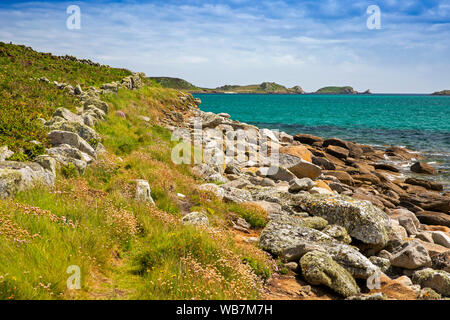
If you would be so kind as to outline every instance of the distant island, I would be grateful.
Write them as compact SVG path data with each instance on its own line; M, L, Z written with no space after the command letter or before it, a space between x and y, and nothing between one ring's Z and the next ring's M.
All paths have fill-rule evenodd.
M181 90L185 90L191 93L225 93L266 94L305 94L304 90L299 86L296 86L289 88L274 82L264 82L260 84L247 85L243 86L239 85L226 85L215 88L204 88L198 87L185 80L179 78L161 77L150 77L150 79L161 85L164 88L171 88Z
M354 90L353 87L349 86L341 86L343 87L335 86L328 86L320 89L315 92L317 94L371 94L370 90L366 90L366 91L361 93Z
M299 85L289 88L274 82L264 82L260 84L244 85L226 85L215 88L205 88L199 87L185 80L179 78L165 77L150 77L148 78L161 86L161 87L182 90L184 90L190 93L202 93L235 94L307 94ZM370 90L366 90L365 92L357 92L352 86L328 86L308 94L371 94Z
M441 90L443 91L434 92L432 95L450 95L450 90Z

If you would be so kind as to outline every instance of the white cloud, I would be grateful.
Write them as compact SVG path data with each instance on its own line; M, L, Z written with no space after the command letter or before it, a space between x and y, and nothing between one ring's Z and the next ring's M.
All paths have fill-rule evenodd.
M236 0L226 4L208 4L192 1L179 5L130 2L126 3L101 4L79 3L82 11L82 29L71 31L65 28L67 4L55 3L31 3L0 9L0 40L29 45L37 50L82 57L119 67L125 67L157 76L167 75L181 77L198 85L212 87L230 83L259 83L263 81L276 81L288 86L300 85L309 92L326 85L352 85L359 90L370 88L375 92L427 92L443 88L450 88L450 63L449 24L441 20L434 24L422 22L434 16L448 17L448 13L442 13L448 4L441 4L442 11L430 9L417 18L389 11L382 14L382 30L368 31L365 26L365 8L362 2L344 7L336 1L328 1L315 9L319 14L306 5L289 5L282 1L259 2L259 7L250 1ZM349 14L350 10L361 12L361 16Z

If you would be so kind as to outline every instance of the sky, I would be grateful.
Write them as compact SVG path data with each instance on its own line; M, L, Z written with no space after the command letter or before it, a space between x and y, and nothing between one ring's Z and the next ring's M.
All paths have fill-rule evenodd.
M370 90L375 93L427 93L450 88L450 0L374 0L370 1L332 0L319 1L263 0L228 0L208 1L192 0L134 1L0 1L0 41L27 45L36 50L61 55L68 54L116 67L145 72L149 76L166 76L182 78L198 86L211 88L227 84L253 84L269 81L292 87L299 84L307 93L329 85L349 85L360 91ZM66 11L71 4L80 7L80 29L68 29L66 23L71 14ZM380 29L368 28L367 21L373 14L366 11L373 4L380 9Z

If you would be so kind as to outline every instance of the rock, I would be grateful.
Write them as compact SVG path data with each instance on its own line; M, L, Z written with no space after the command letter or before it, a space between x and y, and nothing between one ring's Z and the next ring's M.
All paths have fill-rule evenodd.
M390 171L393 172L397 173L400 172L400 169L397 167L396 166L384 163L375 163L371 165L373 165L375 169L380 170Z
M438 253L434 255L431 257L432 261L432 268L438 270L442 270L448 272L450 272L450 250L445 251L447 252Z
M426 174L435 175L437 174L437 170L430 165L427 164L422 162L416 162L410 168L412 172Z
M405 160L410 160L414 158L418 158L420 156L416 153L414 153L406 148L398 147L393 146L395 147L390 147L386 149L386 155L391 156L398 157Z
M217 116L228 119L231 117L228 113L218 113Z
M47 149L47 153L53 157L57 162L65 166L71 163L75 166L80 174L83 174L88 163L92 162L92 158L88 155L73 147L67 144L63 144L53 148Z
M432 237L435 244L441 245L447 248L450 248L450 236L447 234L441 231L433 231L432 233Z
M93 129L83 123L75 122L63 121L59 121L54 123L47 127L49 130L66 131L72 132L77 134L83 139L91 145L95 145L95 143L101 142L101 136Z
M319 143L322 144L323 140L322 138L315 136L307 134L298 134L294 136L294 140L299 142L305 144L311 145L315 143Z
M437 292L430 288L423 288L420 292L418 299L421 300L439 300L442 298L440 294L437 293Z
M67 109L65 108L59 108L54 112L53 117L60 117L67 121L72 122L76 122L82 124L84 124L82 117L73 113Z
M293 136L290 135L284 132L280 132L278 137L280 142L282 143L286 143L291 144L294 142Z
M335 146L347 149L349 149L348 142L338 138L329 138L331 139L326 139L323 143L323 147L327 147L331 145L331 146Z
M325 227L325 229L321 231L338 241L346 244L350 244L352 240L350 236L348 235L347 231L344 227L337 225L329 225Z
M136 185L136 194L135 196L137 200L145 202L149 202L154 205L155 203L151 195L151 190L148 181L140 179L139 179L135 181Z
M67 131L52 130L48 135L49 140L52 145L57 146L63 144L67 144L73 147L78 149L94 158L98 157L97 156L95 150L82 138L75 133Z
M77 95L81 95L83 92L80 85L78 83L74 89L74 93Z
M222 187L225 192L223 199L223 200L227 202L240 203L251 201L253 200L251 195L249 191L232 187L222 186L224 187Z
M40 155L35 158L35 162L39 164L46 170L47 170L52 173L52 175L56 177L56 160L48 155Z
M418 269L418 268L431 266L431 259L426 249L420 242L416 241L411 241L405 243L399 248L395 251L391 257L391 264L394 266L403 268L408 269Z
M210 192L214 194L218 199L223 199L225 193L224 189L217 185L212 183L206 183L208 184L203 184L197 187L198 191L199 190Z
M415 214L410 211L406 209L397 209L390 212L389 215L392 219L396 219L397 220L402 217L411 219L416 229L419 229L420 225L420 221L417 218Z
M450 227L450 215L444 213L438 212L424 211L420 211L415 213L419 221L424 224L433 225L439 225L443 226Z
M354 175L351 177L355 180L357 180L365 182L369 182L373 184L373 185L377 185L381 183L380 179L376 176L372 174L368 173L364 174L360 174Z
M412 279L413 283L418 284L422 287L427 287L432 289L436 291L436 292L445 296L450 296L450 273L440 270L434 270L430 268L425 268L427 269L417 271L414 273Z
M306 178L315 179L320 176L322 171L319 166L315 165L300 158L295 156L284 154L280 154L280 166L284 167L294 174L297 178Z
M338 146L336 146L331 145L326 148L326 152L340 159L346 159L349 155L349 150Z
M432 235L432 233L428 231L423 231L425 232L420 232L416 234L415 238L426 242L433 243L434 243Z
M270 167L263 167L259 168L256 174L260 176L266 177L266 176L276 181L280 180L281 181L288 181L288 182L296 178L296 177L293 173L286 169L282 167L274 166Z
M299 145L298 146L294 146L282 147L279 151L280 153L292 155L300 158L306 161L310 162L313 160L311 159L312 155L311 153L305 146Z
M3 146L1 147L0 148L0 161L4 161L10 157L15 153L11 151L10 151L7 146Z
M334 194L333 192L328 189L323 188L319 187L314 187L309 190L310 195L311 194L328 195Z
M443 185L439 183L429 181L421 179L413 178L407 178L405 181L405 183L413 185L415 185L423 187L429 190L440 191L444 190L443 189Z
M450 198L448 197L445 198L441 200L433 201L426 203L419 203L420 207L427 211L437 211L445 213L450 213Z
M303 276L310 284L317 285L325 285L345 297L353 296L360 292L359 288L350 273L338 264L326 253L318 251L312 251L305 254L300 260L300 264Z
M341 243L324 233L314 229L304 227L300 219L282 220L270 220L260 236L260 246L265 250L288 261L298 261L305 253L315 250L326 252L338 263L353 275L353 277L367 279L377 269L365 256L352 247Z
M372 256L368 258L375 266L379 267L381 272L386 272L391 266L390 260L389 259L375 256Z
M203 226L207 226L209 225L209 221L207 216L205 214L198 212L191 212L183 217L182 220L183 224L188 225Z
M289 263L285 263L284 266L288 269L294 271L294 272L297 271L299 266L298 263L294 262L287 262Z
M328 171L323 171L323 174L326 175L330 175L335 177L342 183L347 185L352 186L354 185L354 181L353 179L347 172L343 171L332 171L326 170Z
M34 162L26 162L4 161L0 163L0 198L2 199L13 196L19 191L22 191L28 188L41 183L48 186L54 186L55 177L54 173L49 170L47 170L39 164Z
M321 157L317 157L313 156L312 159L312 163L321 167L322 169L327 170L335 170L336 168L335 164L325 158Z
M336 224L345 228L351 237L359 240L367 244L382 247L386 245L392 232L389 216L369 202L365 201L355 200L351 198L336 195L330 196L318 196L314 195L304 198L301 204L304 210L314 216L319 216L324 218L331 224Z
M83 106L85 111L88 110L90 106L94 106L102 111L106 114L109 112L109 107L107 103L97 98L91 97L84 102Z
M301 191L307 191L314 187L315 184L314 183L311 179L307 178L297 179L299 178L293 178L289 183L289 192L293 192L293 193Z
M397 220L402 227L404 227L408 234L409 235L415 235L419 232L418 231L414 223L412 218L408 217L399 217Z

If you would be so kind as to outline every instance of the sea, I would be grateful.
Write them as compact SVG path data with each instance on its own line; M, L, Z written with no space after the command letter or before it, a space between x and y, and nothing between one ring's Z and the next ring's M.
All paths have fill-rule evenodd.
M224 112L230 114L232 119L255 125L261 128L277 129L292 135L303 133L315 135L325 138L336 137L358 143L371 145L379 149L383 149L389 146L401 146L419 152L425 157L425 161L439 170L439 175L426 178L435 180L443 184L446 191L450 191L450 96L382 94L360 95L318 95L314 94L298 95L233 94L195 94L194 97L202 99L201 110L217 113ZM412 175L409 171L409 164L402 164L405 173Z

